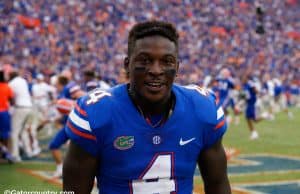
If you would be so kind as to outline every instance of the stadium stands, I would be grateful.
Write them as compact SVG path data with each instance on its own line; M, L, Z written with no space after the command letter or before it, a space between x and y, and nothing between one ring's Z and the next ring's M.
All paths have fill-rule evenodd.
M32 0L24 1L0 1L0 64L7 63L31 73L34 77L40 72L46 75L58 74L63 68L69 68L78 80L81 76L81 69L94 68L107 81L114 85L118 76L117 67L123 65L123 57L126 52L126 39L129 27L136 22L151 19L163 19L175 23L180 31L181 41L183 48L180 52L182 69L177 81L185 84L193 82L200 84L206 74L215 75L221 67L227 66L237 78L242 76L248 71L259 77L266 72L270 73L274 78L284 74L283 81L299 83L299 61L300 57L299 44L299 17L297 20L297 12L299 8L299 2L294 0L269 0L263 1L247 0L233 0L229 1L211 0L198 1L194 0L137 1L119 0L89 0L85 1L75 0L59 0L55 1L45 0L36 1Z

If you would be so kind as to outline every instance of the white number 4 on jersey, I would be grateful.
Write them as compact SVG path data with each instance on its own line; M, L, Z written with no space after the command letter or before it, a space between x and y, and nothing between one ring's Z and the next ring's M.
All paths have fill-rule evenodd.
M111 94L105 91L98 89L97 89L93 91L89 94L89 98L87 102L85 103L88 105L93 104L97 102L102 98L105 96L111 96Z
M171 154L157 155L155 156L146 169L146 172L142 174L142 176L140 180L134 180L132 183L132 188L133 194L153 194L157 193L162 194L169 194L174 191L176 190L176 186L175 181L174 179L171 179L172 175L172 165L173 167L172 159L173 155L170 153Z

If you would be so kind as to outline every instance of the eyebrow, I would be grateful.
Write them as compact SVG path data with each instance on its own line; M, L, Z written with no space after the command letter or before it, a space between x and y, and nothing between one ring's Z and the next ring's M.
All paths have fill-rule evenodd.
M144 56L150 56L150 54L146 52L140 52L142 53L138 53L135 57Z
M138 57L143 56L147 56L147 57L152 55L146 52L140 52L142 53L138 53L135 57L135 58ZM161 57L164 58L168 57L176 59L177 57L177 56L170 54L166 54Z
M176 59L177 57L173 55L169 54L167 54L162 57L170 57Z

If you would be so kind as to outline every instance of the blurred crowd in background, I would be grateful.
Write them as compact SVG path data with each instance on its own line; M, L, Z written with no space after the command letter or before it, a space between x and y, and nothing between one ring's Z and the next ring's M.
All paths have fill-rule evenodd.
M123 61L127 53L127 38L129 29L137 22L154 19L168 21L176 25L180 36L179 48L180 68L176 82L186 85L193 84L213 90L222 104L229 123L239 124L240 113L244 112L249 125L251 141L260 137L253 123L263 119L274 121L276 112L285 111L292 120L294 114L287 108L291 106L300 107L300 28L299 12L300 4L297 0L166 0L59 0L5 0L0 2L0 120L0 155L11 163L38 156L42 151L37 133L43 128L52 139L49 144L57 168L53 176L60 177L62 173L62 156L58 149L68 141L63 128L68 114L74 107L73 101L96 87L106 90L118 83L128 82L123 66ZM54 135L53 129L62 128Z
M184 84L196 83L201 84L207 74L215 76L221 68L226 67L238 78L248 74L261 78L266 73L281 80L285 83L291 83L299 85L300 73L300 43L299 0L266 0L262 1L250 0L230 0L226 1L218 0L159 0L155 1L143 0L84 0L30 0L24 1L18 0L0 1L0 64L10 64L26 75L35 78L38 73L44 74L46 78L58 73L65 69L69 69L73 73L75 81L81 81L83 69L92 69L107 82L112 85L116 84L119 70L123 65L123 60L127 52L127 40L128 30L137 22L146 20L159 19L169 21L175 24L180 33L180 58L181 62L180 75L177 81Z

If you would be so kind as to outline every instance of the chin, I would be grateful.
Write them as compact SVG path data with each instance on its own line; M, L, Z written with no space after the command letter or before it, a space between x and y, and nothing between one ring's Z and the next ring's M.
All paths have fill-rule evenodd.
M149 102L154 104L155 103L160 103L164 101L166 100L164 99L166 99L168 95L166 94L159 93L155 94L149 93L145 93L143 96L145 100Z
M140 98L143 101L147 103L154 104L165 102L168 97L170 92L168 88L169 87L164 87L159 90L152 90L146 87L140 87L138 88L140 89L136 88L136 93Z

